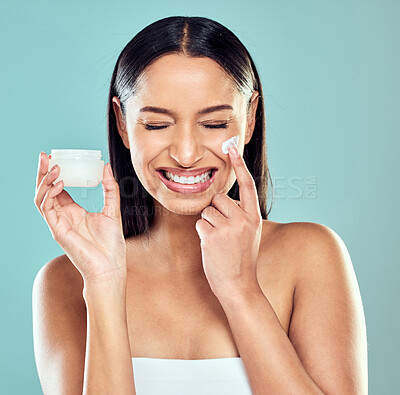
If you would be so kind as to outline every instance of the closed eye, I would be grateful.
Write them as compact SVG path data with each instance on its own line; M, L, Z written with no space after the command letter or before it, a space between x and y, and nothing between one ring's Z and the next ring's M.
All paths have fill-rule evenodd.
M210 125L203 125L204 127L209 128L215 129L220 128L227 128L227 123L222 123L224 124Z
M169 125L156 126L147 124L144 124L146 130L157 130L167 128ZM225 128L227 128L227 123L222 123L224 124L210 125L203 125L204 127L212 129Z

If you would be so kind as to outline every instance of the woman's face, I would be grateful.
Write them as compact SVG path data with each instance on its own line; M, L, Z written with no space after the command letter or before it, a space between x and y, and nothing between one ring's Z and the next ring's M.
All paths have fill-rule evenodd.
M126 124L122 120L119 98L113 97L113 104L117 119L119 132L126 147L130 149L132 163L139 180L152 197L168 210L178 214L191 215L199 214L209 204L216 193L227 193L233 185L236 179L228 154L224 154L221 149L222 142L239 134L238 151L243 153L244 146L250 140L254 127L254 121L246 118L246 97L236 89L223 70L216 62L209 58L195 58L174 54L163 56L148 67L144 76L140 81L137 93L129 98L126 104ZM190 193L173 191L161 180L158 168L167 167L177 170L216 169L211 185L203 191ZM224 105L232 107L204 113L200 112L210 107ZM257 100L254 100L252 113L254 118ZM157 107L163 111L151 110L144 107ZM259 92L254 93L252 99L257 97Z

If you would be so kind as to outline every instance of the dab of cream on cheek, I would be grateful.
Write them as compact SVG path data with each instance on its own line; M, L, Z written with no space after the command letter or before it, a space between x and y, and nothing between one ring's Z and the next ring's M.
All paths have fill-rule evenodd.
M233 145L238 146L239 139L239 135L237 135L227 140L222 143L222 151L224 154L228 154L229 148Z

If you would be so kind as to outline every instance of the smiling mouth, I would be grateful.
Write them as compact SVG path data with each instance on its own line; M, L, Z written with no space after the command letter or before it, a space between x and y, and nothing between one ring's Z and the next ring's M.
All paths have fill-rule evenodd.
M217 170L218 169L212 168L210 170L206 171L195 176L191 175L186 176L174 174L163 169L158 170L162 175L165 179L171 182L182 185L195 185L204 183L211 179Z
M177 179L169 180L162 169L158 169L156 172L158 176L162 182L168 189L181 194L192 194L201 193L205 191L212 185L215 180L216 174L218 173L218 169L212 169L212 173L205 176L199 177L199 174L195 179L193 175L189 178Z

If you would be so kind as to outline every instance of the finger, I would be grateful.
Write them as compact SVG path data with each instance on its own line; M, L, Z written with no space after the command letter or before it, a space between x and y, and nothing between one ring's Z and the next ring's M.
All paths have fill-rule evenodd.
M243 214L243 210L238 207L238 201L231 199L228 195L221 193L217 193L219 194L214 195L210 204L214 207L226 218L233 218L237 217L241 214Z
M58 221L58 217L54 205L55 197L59 194L63 187L63 181L61 180L49 189L44 196L43 201L40 207L44 217L49 226L52 233L53 237L55 236L54 231L56 227Z
M121 220L120 203L120 199L119 186L113 177L110 163L108 163L104 166L103 173L103 179L102 184L104 196L104 206L102 212L105 215L109 217L117 220Z
M58 204L62 207L68 204L73 203L74 203L74 201L68 192L64 189L62 189L62 190L55 200L55 206L57 207Z
M41 208L40 208L44 197L47 192L53 185L53 183L57 178L59 174L60 169L58 165L54 165L50 172L43 176L41 181L36 191L36 194L34 200L36 205L39 210L39 212L43 215Z
M229 155L239 186L240 206L245 212L252 213L258 213L259 209L259 205L257 192L255 183L253 178L247 167L245 162L242 156L237 150L236 146L232 145L229 150ZM236 152L237 156L234 156Z
M48 171L48 160L47 156L45 152L41 151L39 155L38 168L36 179L36 189L38 188L42 180L47 173Z
M223 223L226 219L226 217L219 211L214 207L210 206L207 206L201 213L201 218L204 219L208 222L214 227L217 227L218 225Z
M213 226L207 221L203 219L199 219L195 224L195 228L198 234L201 241L201 245L213 229Z

